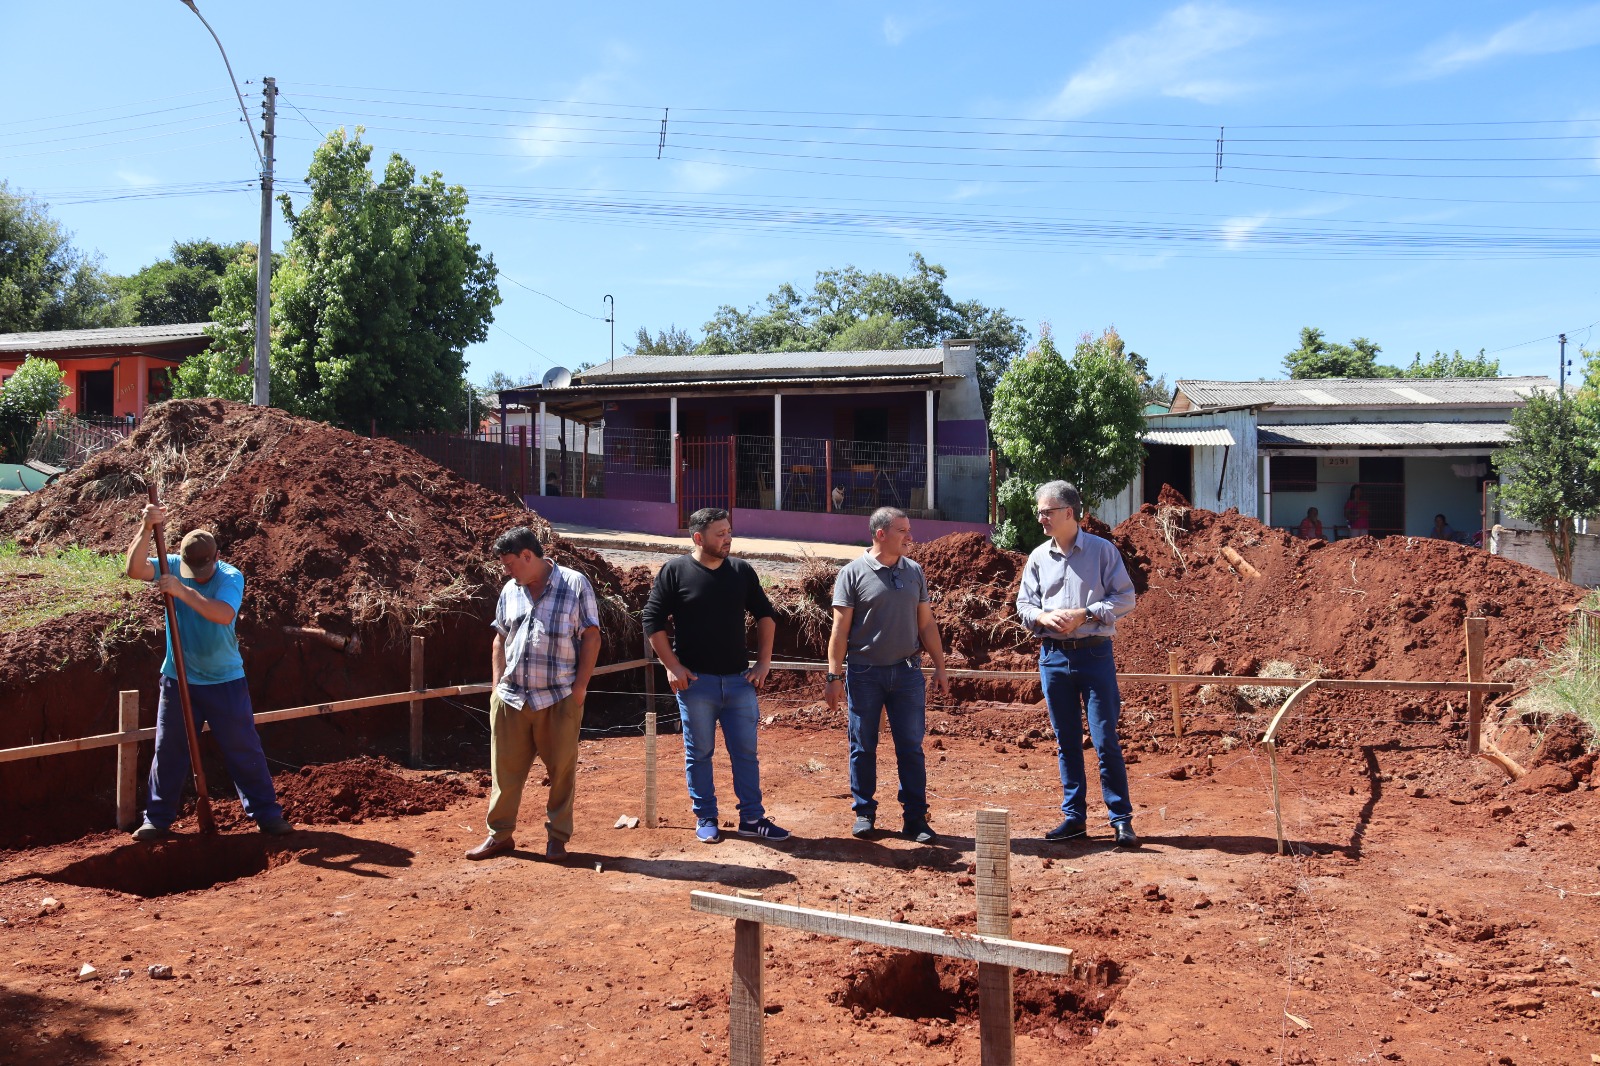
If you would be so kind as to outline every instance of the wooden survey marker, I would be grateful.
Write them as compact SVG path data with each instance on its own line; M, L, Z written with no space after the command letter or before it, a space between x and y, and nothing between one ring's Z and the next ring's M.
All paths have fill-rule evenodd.
M1010 938L1011 933L1011 908L1009 888L1009 811L1002 809L986 809L977 811L976 844L977 929L980 935ZM1014 1058L1013 976L1011 967L981 962L978 967L981 1062L984 1066L1011 1066Z
M982 930L1002 923L1010 934L1008 811L1000 810L979 811L978 844L979 935L962 935L947 930L776 903L741 895L737 897L697 890L691 892L691 909L735 919L733 985L730 1000L730 1062L735 1066L760 1066L764 1056L763 925L767 924L934 955L964 959L978 963L980 978L980 1039L984 1066L1012 1063L1013 1031L1012 968L1059 974L1071 973L1074 956L1070 949L1011 940L1008 935L989 935Z

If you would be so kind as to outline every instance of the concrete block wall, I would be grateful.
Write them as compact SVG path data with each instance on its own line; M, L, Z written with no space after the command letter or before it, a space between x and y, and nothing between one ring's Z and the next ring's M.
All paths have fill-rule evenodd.
M1491 532L1490 549L1492 553L1531 566L1553 575L1557 573L1554 559L1546 543L1543 533L1536 530L1511 529L1504 526L1496 526ZM1588 589L1600 586L1600 534L1579 533L1574 535L1573 582Z

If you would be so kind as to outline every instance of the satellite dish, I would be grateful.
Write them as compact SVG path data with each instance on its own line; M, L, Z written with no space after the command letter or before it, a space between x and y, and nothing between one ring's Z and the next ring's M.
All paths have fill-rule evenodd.
M549 370L544 376L541 383L541 387L549 389L556 388L565 388L571 385L573 376L570 370L557 366Z

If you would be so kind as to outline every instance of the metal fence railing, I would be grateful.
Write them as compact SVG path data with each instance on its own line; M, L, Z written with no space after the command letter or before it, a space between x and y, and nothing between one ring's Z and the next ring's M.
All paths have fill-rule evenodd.
M39 419L27 449L26 460L64 468L74 468L83 464L93 455L116 445L133 433L139 423L133 419L85 419L64 411L58 411Z
M773 435L689 436L651 429L592 428L588 432L568 424L566 438L551 434L543 442L543 477L540 446L531 427L513 427L503 437L498 430L469 437L444 434L397 434L395 438L471 481L515 497L544 495L658 502L677 500L684 515L705 506L812 512L867 514L881 505L897 506L914 516L980 522L990 520L993 469L990 452L983 447L936 446L933 459L934 492L930 503L927 444L800 437L782 437L781 464L776 460Z

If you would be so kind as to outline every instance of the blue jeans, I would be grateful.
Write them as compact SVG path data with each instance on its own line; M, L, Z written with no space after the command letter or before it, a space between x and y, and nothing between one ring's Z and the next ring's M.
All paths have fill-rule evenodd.
M720 722L731 765L740 823L753 823L764 817L757 750L758 701L755 687L740 674L718 675L700 673L685 691L675 693L683 726L687 787L696 820L716 820L718 816L712 761L715 748L716 725Z
M1067 819L1086 820L1086 774L1082 743L1082 727L1085 716L1098 758L1102 794L1113 825L1133 819L1126 771L1117 731L1121 705L1111 641L1093 645L1065 650L1048 642L1041 647L1040 670L1050 721L1059 743L1059 773L1063 788L1062 812Z
M258 820L283 816L255 725L246 679L216 684L188 686L197 730L207 723L248 817ZM190 781L191 764L177 681L163 675L160 683L154 758L148 780L149 800L144 817L158 827L167 828L176 820L186 784Z
M926 790L927 781L924 751L926 681L919 666L903 661L885 667L846 662L850 783L854 811L859 817L876 818L877 754L882 717L886 711L895 750L900 787L897 795L907 822L925 820L928 809Z

